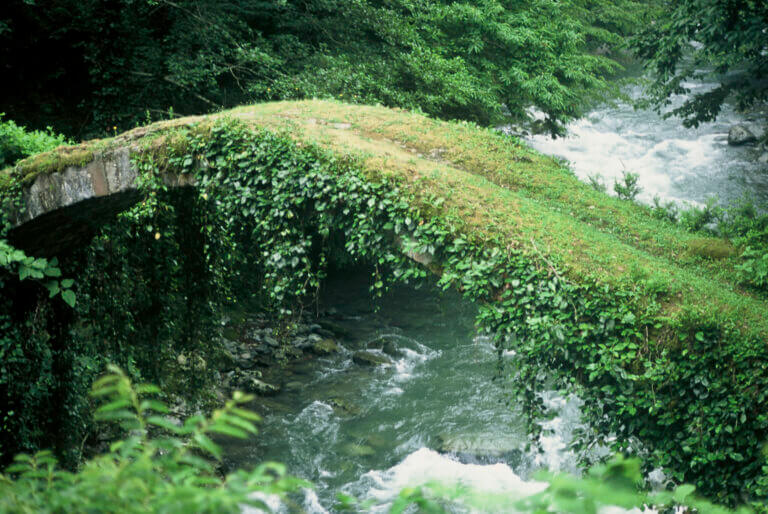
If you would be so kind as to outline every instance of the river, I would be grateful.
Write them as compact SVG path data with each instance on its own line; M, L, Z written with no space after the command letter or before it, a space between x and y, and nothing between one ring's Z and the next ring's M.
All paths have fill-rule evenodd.
M338 492L374 502L374 512L384 511L402 488L434 481L470 486L484 493L520 497L540 491L543 485L530 478L537 469L578 472L577 457L565 448L579 422L578 401L551 394L545 399L559 414L544 425L550 432L543 438L543 451L525 449L527 439L518 408L510 404L501 380L495 380L497 353L490 340L476 335L474 328L475 307L454 294L432 288L397 287L374 305L369 296L367 275L359 274L329 280L322 295L321 310L344 332L340 354L290 365L281 394L261 401L258 407L264 418L258 438L227 450L230 467L256 464L266 459L285 463L292 474L312 481L316 488L306 491L294 509L313 513L332 512ZM379 338L394 343L399 353L392 366L377 368L361 366L351 361L352 352ZM487 511L493 508L475 505L476 510Z
M768 164L757 163L758 150L752 146L735 147L727 144L729 129L736 124L747 124L758 136L761 131L757 115L750 117L726 105L716 122L705 123L696 128L685 128L678 118L664 118L652 110L635 110L630 103L600 106L585 117L570 124L567 137L554 139L543 134L526 138L529 144L543 153L558 156L568 161L572 169L579 178L586 181L590 175L600 176L611 192L614 180L620 179L624 170L639 174L639 185L643 188L637 199L650 204L656 195L663 201L702 204L714 196L721 204L731 204L749 195L762 205L768 204ZM714 83L701 82L684 84L693 94L714 88ZM642 93L641 87L637 85L624 90L630 99L639 99ZM671 108L680 105L687 96L674 97Z

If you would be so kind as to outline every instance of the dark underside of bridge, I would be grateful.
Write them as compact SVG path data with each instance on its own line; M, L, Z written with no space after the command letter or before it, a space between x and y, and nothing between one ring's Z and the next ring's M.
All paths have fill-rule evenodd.
M9 235L9 240L12 245L23 250L29 255L44 257L50 257L69 253L80 246L87 244L96 234L101 227L116 217L118 213L122 212L138 201L140 194L135 191L131 191L87 200L40 216L12 230Z

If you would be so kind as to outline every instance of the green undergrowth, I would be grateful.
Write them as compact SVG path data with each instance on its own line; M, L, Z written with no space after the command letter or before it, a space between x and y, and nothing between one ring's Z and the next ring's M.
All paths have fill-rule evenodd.
M651 209L594 192L552 159L538 155L515 140L472 125L436 122L407 112L327 102L275 103L232 111L216 119L180 120L147 138L136 157L145 174L145 202L134 208L128 222L137 239L129 248L115 243L126 228L108 228L88 260L93 266L78 286L78 294L92 310L77 313L99 331L99 341L114 336L125 342L148 336L167 363L178 348L200 348L200 332L183 339L181 327L171 323L160 336L149 331L160 322L184 318L197 311L181 307L195 283L237 298L236 284L248 284L262 306L287 319L308 303L321 286L329 262L339 255L373 265L372 292L377 294L393 281L415 281L436 273L443 288L453 288L481 306L477 327L494 335L501 356L508 349L516 354L501 367L535 434L542 429L535 421L546 415L540 393L554 386L578 392L585 402L584 415L591 429L579 443L600 439L614 450L640 452L648 469L662 465L675 481L690 482L716 501L733 504L763 497L768 493L764 449L768 428L768 364L766 300L740 285L733 272L739 264L733 256L707 255L702 248L724 246L721 239L695 234L655 217ZM167 202L158 177L167 172L195 174L197 188L193 199ZM127 285L117 286L118 270L103 283L99 270L109 270L108 255L153 277L141 278L136 293ZM127 320L98 328L101 295L118 296ZM187 264L159 269L138 252L141 242L160 266L169 256L186 255ZM187 209L167 231L157 228L167 204ZM131 302L139 302L149 315L166 305L177 306L143 327ZM133 365L144 374L152 364L151 355L139 352ZM195 233L176 239L183 220L191 221ZM194 309L208 309L222 298L214 295Z
M85 513L90 512L113 513L239 513L247 506L260 512L272 512L267 500L271 495L284 499L287 493L309 485L304 481L288 476L284 466L278 463L266 462L248 470L238 470L223 477L216 465L221 461L222 451L212 438L224 436L240 439L256 434L259 416L243 407L252 398L239 392L208 417L197 415L180 421L169 415L170 407L161 400L160 389L150 384L134 384L122 370L112 366L109 373L93 383L91 395L98 403L96 420L113 426L121 436L110 445L109 450L84 462L76 473L63 469L50 451L42 451L34 455L20 454L0 477L0 513Z

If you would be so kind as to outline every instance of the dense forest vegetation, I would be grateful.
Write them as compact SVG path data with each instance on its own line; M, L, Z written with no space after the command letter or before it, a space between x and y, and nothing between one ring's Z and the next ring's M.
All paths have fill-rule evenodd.
M419 109L442 118L472 120L484 124L499 122L507 115L523 118L531 105L546 113L549 130L560 132L564 122L583 113L588 102L610 87L604 78L616 69L616 62L593 51L615 49L632 29L646 24L644 5L636 1L510 2L386 1L266 1L254 0L134 1L8 1L0 15L0 60L7 78L4 108L11 119L39 128L51 124L66 134L84 138L168 114L197 114L253 101L322 97Z
M513 331L523 360L512 388L530 410L532 432L536 432L544 367L561 386L584 387L587 416L603 439L612 434L647 443L643 461L616 459L594 470L585 481L548 477L553 488L516 508L589 512L603 500L628 507L685 503L713 513L722 509L692 496L692 481L709 499L732 507L747 503L759 511L768 489L765 449L768 425L763 327L745 327L733 317L768 298L768 216L760 205L693 207L633 205L632 175L616 187L620 201L569 183L530 196L544 206L565 190L617 216L620 235L653 232L650 254L685 253L668 240L700 241L690 261L728 282L746 300L726 313L717 304L666 309L684 295L673 282L633 269L632 281L576 281L535 247L528 253L484 234L469 233L434 197L426 200L388 176L373 174L359 156L342 155L230 121L158 130L165 146L141 139L139 202L105 226L88 243L59 255L30 255L12 245L12 214L22 206L24 183L33 180L41 161L22 159L85 139L108 149L120 132L156 121L217 112L243 104L314 98L410 110L473 127L461 136L492 154L509 143L513 162L541 164L517 140L484 130L508 123L523 124L557 137L598 102L621 97L623 64L641 62L649 73L644 104L693 126L716 118L726 103L757 112L768 98L768 4L759 0L684 0L670 5L652 0L481 0L7 0L0 9L0 59L5 82L0 103L0 292L0 465L15 463L0 475L0 510L13 512L88 510L237 512L244 503L265 506L252 490L281 495L309 485L273 463L226 476L210 462L222 456L213 435L239 437L255 434L258 417L241 407L249 398L239 394L210 416L195 416L180 425L168 420L166 402L183 396L210 412L218 401L212 391L218 365L227 358L217 338L224 309L248 301L289 327L295 312L311 304L331 261L350 259L374 266L374 295L396 281L424 279L430 270L399 254L392 242L407 234L441 258L440 282L483 306L477 327L496 332L500 353ZM406 490L391 508L441 512L440 491ZM650 497L637 493L642 474L655 465L669 471L671 492ZM95 456L96 419L118 424L110 450ZM172 192L160 178L167 170L194 175L199 189ZM669 109L675 95L691 92L687 81L706 77L719 85ZM573 201L572 216L612 227L611 223ZM698 432L682 434L695 412ZM353 498L343 498L338 508L359 509ZM649 337L662 341L659 351L648 349ZM109 375L94 383L111 363Z

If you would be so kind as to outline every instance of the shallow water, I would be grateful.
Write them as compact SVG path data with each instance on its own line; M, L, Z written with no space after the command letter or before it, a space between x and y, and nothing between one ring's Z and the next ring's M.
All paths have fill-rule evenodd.
M544 451L526 450L527 441L518 410L509 404L500 380L495 381L497 354L490 340L476 336L473 324L475 309L453 294L399 287L380 301L377 313L372 310L365 275L329 282L322 307L335 313L335 321L346 333L342 354L299 364L285 380L289 390L264 401L260 409L265 415L262 431L254 442L228 449L230 465L248 465L267 459L283 462L293 474L312 481L317 488L300 500L307 512L331 512L338 491L363 499L372 499L382 512L404 486L414 486L435 480L449 484L464 484L484 492L518 496L539 492L541 484L529 478L536 469L577 471L576 456L564 450L571 433L578 423L578 402L551 395L547 399L561 414L546 423L553 432L543 440ZM362 367L352 362L350 353L381 335L394 342L402 353L391 367L376 369ZM450 452L446 445L463 451Z
M714 195L721 203L729 204L740 200L746 193L762 204L768 204L768 165L757 163L758 149L749 146L739 147L729 146L727 142L728 131L734 124L743 123L752 128L756 135L760 135L761 127L749 116L726 106L717 121L704 124L696 128L685 128L678 118L664 118L651 110L635 110L630 103L622 102L612 106L608 105L597 108L587 116L570 124L567 137L555 139L545 135L532 136L526 139L536 150L566 159L577 176L586 181L591 174L600 176L611 192L614 180L620 179L624 170L639 174L639 184L644 188L638 199L649 204L656 195L662 200L701 204ZM686 83L692 94L713 88L713 82ZM637 99L643 93L638 85L625 90L630 98ZM681 104L687 97L681 96L674 99L673 106Z

